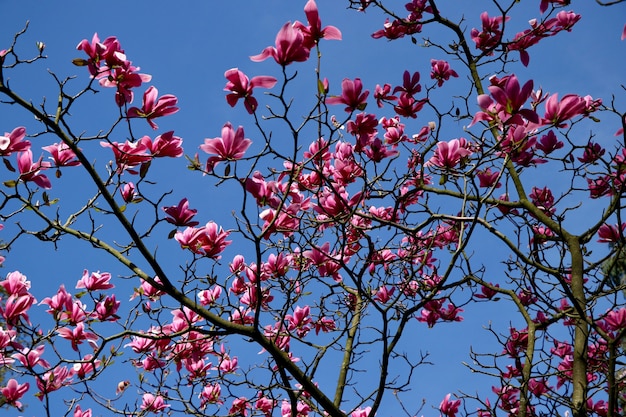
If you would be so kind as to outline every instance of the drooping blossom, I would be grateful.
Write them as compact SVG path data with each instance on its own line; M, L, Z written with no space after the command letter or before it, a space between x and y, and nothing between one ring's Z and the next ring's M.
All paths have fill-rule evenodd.
M226 101L233 108L240 99L244 99L244 105L249 114L253 114L256 110L258 106L258 102L253 95L253 88L273 88L277 81L276 78L269 76L256 76L250 79L241 71L237 68L233 68L226 71L224 75L228 81L223 91L229 91L230 93L226 95Z
M259 62L271 57L281 66L285 66L295 62L303 62L309 59L310 51L306 46L304 42L304 36L302 32L294 27L291 23L287 21L279 31L276 37L275 43L275 47L269 46L264 49L261 53L250 57L251 61Z
M47 176L40 172L51 167L49 162L42 161L43 157L40 157L37 162L33 162L32 150L28 149L25 151L19 153L17 158L18 170L20 174L19 178L24 182L32 182L45 189L51 188L51 183Z
M235 132L230 122L227 122L222 129L222 136L211 139L206 138L204 144L200 145L200 149L209 154L217 156L208 157L206 168L208 172L212 172L215 166L221 161L228 161L240 159L244 156L246 150L248 149L252 142L250 139L244 137L244 131L242 126L239 126Z
M145 118L152 128L156 130L158 127L153 119L173 114L179 111L179 109L176 105L178 100L174 95L168 94L158 97L158 91L154 86L150 86L144 93L143 98L142 108L132 107L127 110L127 118Z
M339 29L333 26L327 26L323 28L319 15L318 8L314 0L309 0L304 7L304 11L307 17L308 27L297 21L293 25L301 31L304 36L304 46L311 50L316 45L319 40L323 38L329 40L342 40L342 35Z
M431 74L430 72L431 79L437 80L437 84L440 88L445 81L449 80L450 77L457 77L458 79L458 74L452 69L447 61L442 60L438 60L432 59L431 62Z
M336 104L346 104L345 111L349 113L358 110L364 110L369 91L362 92L363 86L360 78L356 78L353 80L346 78L342 82L342 92L341 96L330 97L326 98L326 103L331 105Z
M55 167L72 166L76 166L81 164L76 158L75 153L66 144L61 142L62 143L57 143L47 146L43 147L42 149L50 153Z
M169 216L164 219L168 222L176 226L186 226L191 227L195 226L200 223L191 219L196 215L197 211L196 209L189 209L189 203L187 198L183 198L176 206L170 206L162 208L164 212Z

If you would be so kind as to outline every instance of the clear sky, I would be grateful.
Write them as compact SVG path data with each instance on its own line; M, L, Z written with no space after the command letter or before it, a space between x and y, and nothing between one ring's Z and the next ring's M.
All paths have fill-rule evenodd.
M156 85L161 94L176 94L181 112L157 121L162 131L173 130L185 140L186 154L194 154L204 138L218 136L224 123L248 126L252 135L252 119L239 107L232 109L224 99L224 70L237 66L249 75L279 75L274 62L254 63L248 58L274 42L276 32L287 21L306 20L303 12L304 0L154 1L131 1L127 2L0 0L3 17L0 27L0 50L10 43L13 35L29 22L29 28L17 47L27 55L35 50L35 41L45 42L47 60L12 76L12 87L37 104L44 95L53 101L56 89L47 68L61 78L77 75L76 87L82 86L87 72L71 64L71 59L84 56L74 48L84 38L90 39L96 31L102 39L111 36L118 37L129 58L153 77L150 84ZM619 41L626 19L626 5L603 8L591 0L574 0L571 8L584 16L571 34L564 33L530 50L531 62L528 68L515 67L520 79L534 78L536 86L550 92L587 94L609 101L620 83L625 85L626 41ZM365 87L373 91L375 84L398 83L404 70L421 71L423 80L428 78L431 58L444 58L440 51L413 46L408 39L392 42L371 39L370 34L381 27L384 19L379 12L372 10L364 14L346 9L347 0L317 0L323 25L334 25L343 32L343 41L323 43L323 75L331 81L331 91L338 91L342 78L362 77ZM415 338L429 350L436 365L423 379L416 379L415 397L427 398L430 406L436 406L446 393L462 388L470 392L483 381L470 373L459 361L467 360L470 338L491 320L506 323L508 317L499 315L497 307L473 312L466 316L464 323L422 330ZM72 288L84 269L120 271L103 255L71 242L62 242L57 253L29 239L8 255L5 271L20 270L30 277L39 299L50 295L62 281ZM159 178L164 190L172 189L177 197L188 196L202 218L232 225L233 193L214 187L212 182L186 170L184 160L166 162ZM109 126L116 116L111 91L102 91L97 97L88 99L73 115L76 129L94 133ZM449 0L441 3L453 10L451 17L464 16L467 30L480 25L479 13L492 2L486 1ZM511 25L520 30L526 29L528 20L539 15L539 0L524 0L519 12L512 16ZM0 105L0 131L10 131L18 125L32 126L32 116L13 112ZM615 122L596 130L609 141L617 127ZM69 187L74 187L74 194L66 197L69 202L80 193L81 179L72 177ZM313 65L294 67L306 77L312 77ZM27 415L37 415L35 398L29 397ZM446 86L452 95L465 80L453 80ZM463 135L463 126L452 126L449 133L451 138ZM172 241L163 243L159 250L175 250ZM472 338L473 346L487 346L483 341ZM423 414L437 416L438 412L427 407ZM423 36L447 36L437 32L425 32ZM449 62L464 77L459 63ZM75 262L76 251L82 248L79 262ZM420 120L412 127L419 128L427 120ZM617 104L625 105L623 92ZM487 385L480 390L486 394L491 388ZM113 388L117 381L105 382ZM110 103L101 96L110 96ZM151 134L147 126L144 134Z

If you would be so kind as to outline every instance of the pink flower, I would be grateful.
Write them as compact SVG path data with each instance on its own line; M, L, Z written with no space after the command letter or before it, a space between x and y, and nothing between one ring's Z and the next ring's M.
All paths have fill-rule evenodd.
M27 280L27 277L18 271L15 271L7 274L6 279L0 282L0 286L3 287L5 292L9 295L21 296L29 294L29 290L31 287L31 282Z
M192 221L193 217L196 215L197 211L196 209L189 209L189 204L187 198L183 198L178 204L177 206L171 206L162 208L169 217L166 217L166 221L176 226L186 226L191 227L195 226L200 223L196 221Z
M214 286L213 288L207 290L199 291L198 296L200 302L203 306L207 306L212 304L221 296L222 288L218 286Z
M160 395L155 396L149 393L144 393L142 404L140 408L143 410L158 413L162 412L167 409L171 405L166 404L164 398Z
M67 166L76 166L81 164L76 158L75 153L64 143L57 143L41 148L51 154L51 158L54 162L54 166L58 167Z
M615 244L622 240L622 235L626 227L626 223L622 223L621 226L604 224L599 227L598 231L598 235L600 238L597 242Z
M114 285L110 283L111 274L107 272L100 273L99 271L90 273L85 269L82 277L78 282L76 286L77 289L84 288L89 291L107 290L108 289L114 288Z
M148 153L148 148L145 142L142 140L132 143L134 142L127 141L123 143L111 142L101 142L101 146L111 148L113 151L117 168L117 172L121 173L126 170L132 174L136 174L137 172L131 169L148 161L152 158Z
M120 193L122 196L122 198L125 203L129 203L133 202L133 201L137 195L136 190L134 183L130 182L128 182L120 189Z
M253 114L256 110L258 106L257 100L252 96L254 88L273 88L277 81L276 78L269 76L255 76L250 81L245 74L237 68L233 68L226 71L224 75L228 81L223 91L231 91L226 96L226 100L231 107L234 107L240 98L244 100L244 105L249 114Z
M17 324L20 319L23 319L30 323L27 312L36 300L31 294L26 294L24 295L11 295L4 301L3 306L0 306L0 315L6 320L6 326L10 329Z
M488 188L494 187L499 188L502 184L497 181L500 176L500 172L498 171L493 172L489 167L484 170L477 171L476 174L479 180L479 187Z
M393 295L395 291L395 287L388 288L387 286L381 286L375 293L375 300L383 304L387 303L391 298Z
M71 343L73 350L78 351L78 345L85 341L85 340L95 348L97 347L98 336L91 332L85 331L84 324L83 322L79 322L74 329L70 329L66 327L61 328L56 331L59 335L61 337L71 341Z
M152 141L146 136L141 140L145 146L146 146L153 157L178 157L182 156L184 152L182 146L182 138L175 136L173 131L168 131L158 136Z
M19 409L23 408L22 407L22 403L19 401L28 390L30 385L27 383L20 384L14 379L9 379L5 387L1 388L0 391L1 392L6 404L13 406Z
M142 108L132 107L127 110L127 117L132 118L145 118L153 129L158 129L158 127L153 120L154 118L161 117L173 114L179 111L179 107L176 107L177 102L177 98L173 95L168 94L158 98L158 91L154 86L150 86L144 93L143 98Z
M371 411L371 407L367 406L369 407L362 408L358 408L351 413L350 417L368 417Z
M586 112L587 106L586 102L584 98L574 94L566 94L559 102L558 98L558 94L554 94L545 101L545 107L544 124L553 124L559 127L565 127L564 121L571 119Z
M286 66L294 62L303 62L309 59L310 51L304 43L304 36L301 31L293 27L291 23L287 22L283 26L278 33L275 41L276 47L267 46L260 54L250 57L251 60L257 62L263 61L271 56L276 62L282 66Z
M342 40L342 33L335 26L328 26L322 29L322 26L317 6L314 0L309 0L305 6L304 11L306 15L309 26L306 26L299 22L295 21L294 26L301 31L304 36L304 46L311 50L317 43L320 39L324 38L330 40Z
M212 221L207 223L204 227L198 228L188 227L185 231L176 233L175 238L181 245L181 247L186 248L197 254L215 259L220 259L220 253L232 242L226 240L230 233L224 230Z
M626 308L621 308L618 310L610 311L605 318L606 323L609 325L612 330L617 331L621 330L626 328Z
M82 50L89 56L89 61L78 60L74 60L75 65L87 65L90 73L92 77L101 78L108 75L111 67L121 64L126 58L119 42L116 37L108 37L102 43L97 33L94 34L90 43L87 39L83 39L77 46L76 50Z
M356 110L364 110L366 106L366 101L369 94L369 91L362 92L363 86L360 78L355 78L354 81L346 78L342 82L342 95L340 96L330 97L326 99L326 104L346 104L345 111L350 113Z
M223 404L223 402L220 398L221 394L221 386L217 383L205 386L202 391L199 395L201 401L200 408L203 409L209 404Z
M461 159L466 157L472 153L469 149L461 146L461 141L458 139L454 139L448 142L438 142L434 154L431 158L425 165L428 166L436 166L447 169L454 168L461 160Z
M436 79L439 87L441 87L445 81L449 80L450 77L458 77L458 75L455 71L451 69L449 63L443 60L439 60L431 59L431 79Z
M249 138L244 138L244 131L242 126L238 126L236 132L228 121L222 129L222 136L211 139L205 139L205 143L199 148L209 154L213 154L217 155L209 158L207 162L206 168L208 172L212 172L214 167L221 161L227 161L241 159L252 142Z
M50 162L42 162L42 156L37 162L33 162L32 150L28 149L27 150L18 154L18 169L20 173L19 179L25 182L32 182L45 189L51 188L51 184L47 176L41 173L41 171L50 168Z
M24 139L26 136L26 128L22 127L17 127L10 132L12 133L5 133L4 136L0 136L0 156L9 156L13 152L21 152L25 151L30 148L30 142Z
M451 394L447 394L440 404L439 409L446 417L455 417L457 412L459 411L459 407L462 401L459 399L452 401L450 399Z
M83 411L80 405L77 405L74 412L73 417L92 417L92 410L90 409Z

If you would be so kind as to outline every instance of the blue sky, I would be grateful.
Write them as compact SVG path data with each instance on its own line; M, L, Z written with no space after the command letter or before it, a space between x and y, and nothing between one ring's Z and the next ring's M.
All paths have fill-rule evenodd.
M251 77L255 75L279 75L274 62L253 63L248 59L268 45L273 45L276 32L286 21L305 20L303 12L304 0L249 0L173 2L167 1L139 1L113 5L100 2L71 1L49 2L0 0L4 16L0 31L0 50L29 21L29 28L17 47L26 55L33 53L37 41L45 42L48 59L11 76L12 86L25 97L38 104L44 95L53 100L55 88L47 68L61 78L77 75L76 88L82 87L87 75L85 70L71 65L71 60L83 54L74 47L84 38L90 39L95 31L103 39L110 35L118 37L129 58L153 77L150 84L157 86L161 94L175 94L179 99L180 113L157 121L161 132L173 130L185 140L186 153L193 154L204 138L217 137L225 121L244 126L253 140L252 119L239 107L231 109L224 99L224 70L237 66ZM609 101L621 82L625 84L626 43L619 40L626 16L626 7L601 8L590 0L578 0L570 7L584 16L571 34L562 33L530 50L531 62L528 68L515 66L519 79L535 79L535 86L550 92L588 94ZM364 14L344 9L347 2L337 0L318 0L322 24L337 26L343 33L343 41L324 42L322 72L331 81L331 91L338 92L342 78L360 76L370 91L379 83L398 84L404 70L421 71L423 82L427 82L431 58L446 58L438 50L414 47L408 39L392 42L371 39L370 34L381 27L384 19L375 9ZM483 339L469 339L490 319L505 325L509 317L498 314L498 309L479 307L460 325L423 328L414 336L429 350L436 365L415 388L415 397L429 399L429 406L438 404L445 394L460 388L470 391L482 383L459 362L467 359L468 344L488 346ZM39 300L63 282L72 288L84 269L116 271L107 257L74 242L63 242L56 253L32 240L24 240L8 257L5 270L21 269L31 280ZM183 195L188 197L203 219L232 225L232 191L214 187L212 181L185 170L185 161L164 161L159 176L159 187L175 190L168 203L175 204ZM73 113L74 129L94 133L107 128L116 116L111 91L104 90L94 97L89 97ZM464 17L467 30L480 25L479 14L490 1L446 1L455 18ZM539 16L539 0L526 0L510 21L515 30L525 30L529 19ZM0 112L0 131L10 131L17 125L33 126L32 117L2 108ZM63 176L66 202L79 204L81 187L85 186L81 178ZM611 140L618 124L614 121L595 127L599 139ZM313 65L292 65L304 79L303 89L313 80ZM464 79L450 81L445 87L452 94L465 83ZM463 125L448 127L450 138L463 136ZM170 240L159 245L159 251L177 250ZM36 400L30 397L28 413L35 415ZM437 39L445 33L427 31L423 35ZM106 232L115 237L115 227L107 226ZM449 62L464 77L459 63ZM413 126L416 130L428 120L421 119ZM424 415L437 415L436 411L426 408ZM625 105L623 91L616 104ZM79 250L81 263L72 262ZM140 134L152 134L147 126ZM482 392L488 392L490 387L487 382Z

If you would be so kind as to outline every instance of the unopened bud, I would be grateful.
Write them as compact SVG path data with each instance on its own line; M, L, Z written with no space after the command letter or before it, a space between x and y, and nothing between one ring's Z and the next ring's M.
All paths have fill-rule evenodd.
M432 131L434 131L436 128L436 123L434 121L430 121L428 124L429 129Z
M37 50L38 48L39 53L42 53L45 48L45 43L44 43L40 41L36 42Z

